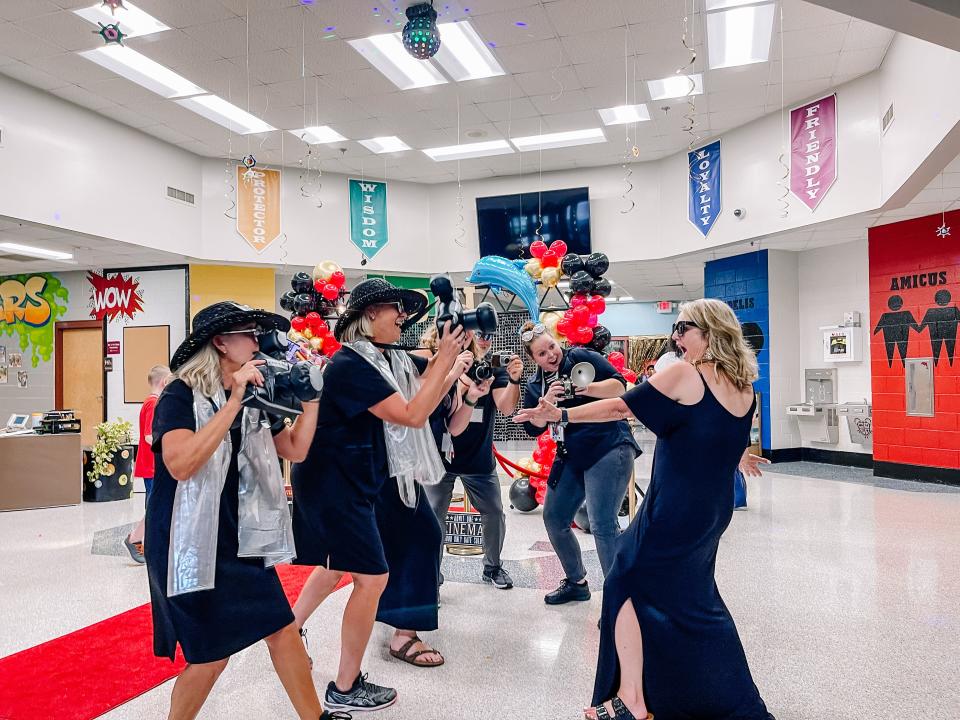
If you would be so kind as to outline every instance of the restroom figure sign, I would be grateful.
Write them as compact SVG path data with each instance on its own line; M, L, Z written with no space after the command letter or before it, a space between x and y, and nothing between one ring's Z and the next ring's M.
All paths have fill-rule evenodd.
M951 293L944 289L937 292L934 299L937 307L932 307L925 312L919 330L928 329L931 343L935 366L938 365L943 346L945 345L949 364L953 364L958 327L960 323L960 309L955 305L951 305Z
M890 311L882 314L875 329L872 334L882 332L888 360L888 366L892 368L895 353L899 354L902 364L906 362L910 329L920 332L921 328L910 310L900 310L903 306L903 298L898 295L892 295L888 301L888 307Z

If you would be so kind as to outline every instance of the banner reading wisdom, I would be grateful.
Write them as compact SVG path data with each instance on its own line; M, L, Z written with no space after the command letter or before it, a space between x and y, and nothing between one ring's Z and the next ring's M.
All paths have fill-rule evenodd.
M386 193L387 189L386 183L362 180L349 179L349 187L351 230L351 241L367 259L371 259L388 243Z

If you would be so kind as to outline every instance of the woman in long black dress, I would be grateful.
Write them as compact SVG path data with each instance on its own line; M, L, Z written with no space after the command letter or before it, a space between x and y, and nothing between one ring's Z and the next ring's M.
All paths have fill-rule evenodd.
M281 316L226 301L201 310L194 319L192 332L170 361L176 376L157 401L152 432L156 463L154 485L147 511L145 552L151 593L155 654L173 660L178 643L188 664L174 684L169 719L181 720L195 717L231 655L264 639L278 675L300 719L347 717L323 712L293 616L273 564L292 557L293 541L277 455L296 461L305 457L316 426L317 403L305 403L302 417L293 426L273 433L261 422L260 412L240 405L247 384L264 385L258 366L264 361L252 359L258 348L257 335L262 328L287 330L289 322Z
M454 370L463 342L463 328L446 333L421 380L411 357L401 350L377 347L398 342L404 319L423 310L428 300L422 293L399 289L377 278L356 285L334 332L345 343L325 371L317 431L306 460L294 468L294 530L300 564L316 565L293 609L300 627L332 591L345 573L352 575L353 587L343 615L340 664L336 679L327 685L326 704L337 709L376 710L396 702L396 690L368 682L359 670L375 619L397 628L390 644L391 654L419 666L442 665L443 657L420 640L416 632L437 629L439 564L442 530L414 480L427 482L435 470L437 483L444 472L427 420L450 387L449 373L459 376L463 369Z
M682 305L673 334L687 362L676 363L620 397L563 411L542 400L537 408L520 412L517 422L529 419L574 423L622 420L632 414L658 436L653 478L639 512L628 531L620 537L614 563L604 585L601 642L592 709L586 710L586 718L630 720L656 714L658 720L772 720L751 677L737 630L717 588L714 575L718 543L732 516L733 476L738 463L756 463L746 451L755 399L751 383L757 376L756 360L731 309L719 300L705 299Z

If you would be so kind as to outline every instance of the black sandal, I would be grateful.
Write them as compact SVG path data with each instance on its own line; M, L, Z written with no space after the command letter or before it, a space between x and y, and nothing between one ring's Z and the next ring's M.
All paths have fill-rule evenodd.
M615 714L612 717L608 712L603 704L594 707L598 720L638 720L626 706L618 696L614 696L610 701ZM653 720L653 715L648 713L645 720Z
M352 715L349 713L338 711L330 712L325 710L318 720L352 720Z

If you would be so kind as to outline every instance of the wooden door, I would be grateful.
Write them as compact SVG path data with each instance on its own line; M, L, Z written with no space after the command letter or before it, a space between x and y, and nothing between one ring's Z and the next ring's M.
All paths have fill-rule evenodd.
M56 329L56 408L74 410L81 423L81 438L83 446L92 446L96 440L96 426L104 421L104 340L102 323L95 321L57 323Z

